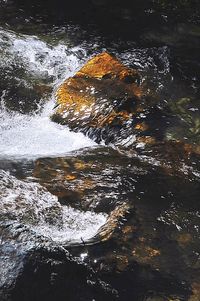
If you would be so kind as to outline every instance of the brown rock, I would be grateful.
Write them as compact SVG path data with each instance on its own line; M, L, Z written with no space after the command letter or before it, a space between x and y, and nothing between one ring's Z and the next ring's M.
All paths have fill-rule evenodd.
M53 120L60 123L69 125L74 130L78 130L87 134L98 142L102 140L106 142L116 142L116 138L125 139L135 132L142 131L147 129L146 125L136 127L136 120L135 116L137 112L141 112L141 98L143 93L141 87L137 84L139 77L137 71L124 66L118 59L105 52L96 56L87 62L73 77L66 80L58 89L56 94L58 107L55 113L52 117Z
M130 178L131 170L127 172L127 166L129 163L129 158L125 156L121 156L117 151L110 149L100 147L94 149L86 150L78 155L77 156L73 154L62 158L40 158L35 163L34 170L32 175L36 182L38 182L49 190L52 194L56 195L63 204L69 205L75 208L84 210L93 210L97 212L101 212L104 211L108 213L112 211L120 204L124 203L127 199L127 187L123 194L121 190L122 183L126 177Z

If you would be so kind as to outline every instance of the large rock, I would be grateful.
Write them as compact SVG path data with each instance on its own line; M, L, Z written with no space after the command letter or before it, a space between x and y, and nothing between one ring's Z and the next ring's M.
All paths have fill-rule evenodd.
M160 145L160 141L166 141L166 147L168 147L168 141L175 141L178 145L182 144L183 151L192 153L199 154L199 117L197 113L187 109L190 108L198 108L196 103L187 98L183 98L178 101L171 101L169 105L171 116L158 107L159 100L156 94L143 84L140 84L140 76L138 72L125 66L118 60L106 52L98 55L87 62L73 77L66 80L58 89L56 94L57 102L57 108L51 119L55 121L67 125L72 129L76 131L81 131L97 142L112 143L119 146L131 146L135 151L135 146L142 145Z
M58 88L56 96L58 106L55 113L52 117L53 120L60 123L69 125L72 130L80 130L96 141L115 142L129 138L142 129L144 131L146 128L144 124L138 124L137 119L137 114L141 113L142 107L142 99L143 93L142 88L139 84L140 77L137 71L129 68L125 66L113 56L105 52L98 55L87 62L73 77L68 79Z

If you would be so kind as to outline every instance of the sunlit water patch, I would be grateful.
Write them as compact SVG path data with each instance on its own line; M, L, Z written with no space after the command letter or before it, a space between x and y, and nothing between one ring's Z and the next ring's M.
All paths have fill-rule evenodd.
M52 195L38 184L34 183L28 183L18 180L14 177L3 171L0 171L0 196L1 200L0 205L0 216L1 224L24 225L36 236L41 236L57 243L71 243L84 240L84 241L94 236L98 231L100 227L106 223L107 218L107 214L98 214L91 212L82 212L67 206L61 206L56 197Z

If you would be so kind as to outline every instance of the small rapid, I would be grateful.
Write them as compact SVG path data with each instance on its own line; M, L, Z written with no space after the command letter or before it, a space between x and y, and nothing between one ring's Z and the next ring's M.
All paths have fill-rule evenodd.
M105 224L107 219L107 214L97 214L89 211L83 212L74 209L68 206L61 205L58 201L56 196L54 196L45 189L36 183L29 183L24 181L18 180L14 177L3 171L0 171L0 196L1 200L0 205L0 222L1 226L7 225L11 224L13 229L19 229L19 227L25 227L26 231L30 231L31 235L38 237L42 237L46 240L62 244L69 244L75 242L81 243L82 240L86 240L93 237L98 232L99 228Z
M7 98L7 89L4 89L1 96L0 119L0 154L1 158L34 158L44 156L52 156L63 155L74 150L95 145L92 141L80 133L71 132L68 128L52 123L49 117L53 110L54 104L54 90L47 100L41 99L37 106L37 111L27 113L11 110L6 106ZM35 82L45 81L50 86L55 87L65 78L73 75L77 69L81 64L81 60L78 56L84 57L84 50L78 47L71 49L66 45L61 45L51 46L35 37L31 37L23 35L19 36L10 31L0 30L0 44L1 48L0 55L1 60L0 65L2 69L8 68L17 86L22 90L24 86L34 89L32 86ZM16 64L20 67L20 78L15 70ZM26 99L30 102L36 100ZM9 76L6 72L5 78ZM15 100L11 99L12 103Z
M15 159L26 158L30 159L45 156L52 156L63 155L74 150L95 145L91 140L80 133L76 133L72 132L67 128L52 122L49 117L47 112L45 110L40 114L36 114L35 116L31 116L22 114L2 111L0 114L1 125L0 123L0 158L11 158Z

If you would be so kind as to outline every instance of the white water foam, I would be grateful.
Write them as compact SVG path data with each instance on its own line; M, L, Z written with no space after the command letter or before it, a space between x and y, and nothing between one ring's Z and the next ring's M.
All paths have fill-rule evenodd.
M0 66L9 66L16 65L22 66L26 68L27 74L35 75L36 78L44 76L45 77L52 76L55 84L55 81L61 81L67 77L72 76L75 72L80 66L82 59L86 58L86 54L85 50L81 47L68 47L68 45L63 44L59 43L53 46L45 42L34 36L22 35L18 35L11 31L6 31L0 28L0 47L2 54L0 51ZM81 60L78 56L81 56Z
M71 151L82 148L92 146L95 144L91 140L80 133L71 132L68 127L51 122L49 116L44 114L34 116L30 116L17 113L8 113L4 112L0 114L0 157L11 157L16 159L24 157L29 158L36 158L44 156L53 156L64 155Z
M1 200L0 205L0 219L1 223L5 223L20 224L26 226L35 235L44 237L57 243L71 243L89 239L96 235L98 231L107 221L107 215L101 213L97 214L92 212L83 212L74 209L68 206L61 206L56 196L54 196L45 189L36 183L29 183L18 180L14 177L3 171L0 171L0 196Z
M91 140L80 133L71 132L68 128L52 122L49 117L52 113L54 104L50 99L40 114L26 115L15 112L9 112L4 106L6 94L4 90L1 99L0 122L0 156L5 157L22 158L20 157L32 158L44 156L52 156L63 155L71 151L85 147L89 147L95 144ZM78 47L69 49L67 45L61 45L51 46L35 37L31 37L23 35L19 36L9 31L0 30L0 45L3 50L3 56L0 52L0 62L1 66L16 64L22 65L28 74L37 78L52 76L54 81L50 83L55 87L65 78L73 75L81 63L76 54L77 51L81 52L84 58L84 50Z

